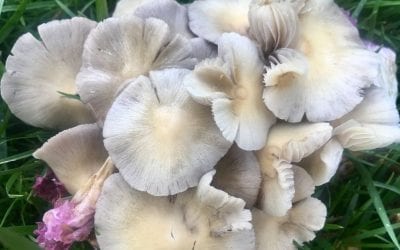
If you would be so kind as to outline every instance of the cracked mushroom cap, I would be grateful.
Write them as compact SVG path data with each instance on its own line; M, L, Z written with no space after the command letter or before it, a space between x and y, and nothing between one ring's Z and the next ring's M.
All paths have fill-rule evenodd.
M38 40L30 33L22 35L15 44L5 66L6 71L1 81L1 94L13 114L26 123L38 127L54 129L66 129L84 123L91 123L95 120L89 108L76 98L67 97L67 95L77 95L75 80L81 66L83 45L91 29L95 27L96 23L88 19L76 17L68 20L54 21L40 25L38 29L40 40Z
M179 250L200 249L218 250L223 249L254 249L254 234L251 224L251 214L249 210L244 209L245 202L211 186L210 186L214 171L205 175L201 180L197 189L192 189L172 197L157 197L132 189L119 174L114 174L106 181L101 195L97 203L95 218L95 226L99 248L112 250L145 249L175 249Z
M84 186L91 176L99 170L107 159L108 155L103 145L103 141L101 129L95 124L84 124L61 132L51 138L40 148L34 152L33 156L38 159L43 160L53 171L57 177L65 186L69 193L74 194L83 186Z
M189 5L189 27L196 35L214 43L218 43L220 36L224 33L234 32L246 36L249 25L248 14L249 7L251 0L198 0Z
M261 176L259 163L253 152L241 150L235 143L228 152L217 164L215 168L217 170L213 180L212 185L218 189L220 189L235 197L243 199L246 203L246 207L249 208L253 207L257 199L261 183Z
M185 84L191 96L197 101L206 105L211 105L215 121L225 138L231 142L235 141L239 147L245 150L257 150L262 148L265 144L269 128L276 122L276 118L272 114L264 105L262 99L262 79L263 65L256 45L249 38L233 33L227 33L222 36L218 43L218 58L205 60L196 66L194 70L189 76L185 78Z
M353 151L370 150L383 147L400 142L400 129L399 125L400 119L396 104L385 88L371 88L367 93L364 101L360 104L350 113L333 123L335 125L334 134L343 147Z
M108 111L114 100L118 95L131 80L141 75L148 75L148 71L169 68L192 68L196 62L192 57L192 48L187 39L180 35L173 34L168 26L164 21L154 18L142 19L133 15L119 18L111 18L107 19L98 25L90 34L86 42L83 57L83 65L77 79L78 91L83 101L92 107L100 124L103 122Z
M353 26L346 16L332 0L308 0L299 19L299 39L294 49L279 49L269 58L270 64L266 70L264 82L266 87L264 93L264 100L267 106L278 118L291 122L299 122L305 117L312 122L332 121L341 117L350 111L363 100L363 90L371 86L377 77L379 65L379 57L374 53L367 50L359 37L358 29Z
M183 69L166 69L168 70L150 72L150 78L142 76L138 78L127 87L116 100L110 110L105 121L103 133L105 145L113 161L123 177L133 188L155 195L171 195L184 191L188 188L196 186L202 175L211 170L230 148L231 144L225 140L212 119L212 115L209 107L201 105L193 101L185 89L182 80L190 71Z
M325 205L315 198L308 198L296 203L286 216L280 217L275 217L267 214L260 210L256 209L252 210L254 228L256 235L256 249L263 250L293 250L297 249L294 242L301 245L305 242L312 241L315 237L315 232L321 230L325 223L327 212Z
M249 33L261 46L263 52L267 55L279 48L284 48L293 46L297 42L298 34L298 27L299 23L297 6L288 1L280 1L256 0L250 4L249 16ZM298 4L305 3L301 0L298 0Z

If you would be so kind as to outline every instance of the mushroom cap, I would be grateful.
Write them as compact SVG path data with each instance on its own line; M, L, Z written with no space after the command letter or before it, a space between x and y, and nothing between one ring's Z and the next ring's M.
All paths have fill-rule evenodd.
M304 158L310 155L325 144L332 136L332 127L327 123L305 123L295 124L279 123L272 127L269 133L265 147L261 150L257 152L257 156L260 162L262 169L267 169L275 159L284 160L288 162L299 162Z
M97 24L89 19L76 17L69 20L53 21L40 25L38 31L41 40L37 40L32 34L28 33L23 35L17 40L5 65L6 70L1 81L1 94L13 114L26 123L38 127L56 129L66 129L84 123L91 123L95 120L89 108L76 99L66 97L61 93L76 95L75 79L81 67L83 45L91 29Z
M96 124L84 124L61 132L51 138L40 148L34 152L33 156L38 159L42 160L48 164L58 178L65 186L69 193L73 194L86 184L90 177L100 169L108 156L107 152L103 145L103 140L101 130Z
M211 113L208 107L198 104L191 99L182 82L183 77L188 74L190 70L180 69L166 69L168 70L150 72L150 78L142 76L133 81L118 97L111 108L106 119L103 132L105 145L113 161L123 177L133 188L155 195L171 195L185 190L190 187L197 186L199 180L203 174L211 170L230 148L231 144L225 140L212 119Z
M309 156L303 159L299 164L301 166L309 173L317 186L322 185L330 181L337 171L340 163L342 159L343 151L343 146L336 140L338 139L333 138L327 142L324 146Z
M146 2L140 6L135 10L135 15L142 18L147 18L152 17L157 18L162 20L168 24L172 33L177 33L189 39L194 37L193 33L190 30L188 24L188 11L186 7L181 5L173 0L154 0Z
M400 129L399 125L400 119L395 101L391 98L387 89L374 87L368 90L363 102L357 106L354 110L345 116L338 120L332 123L335 125L334 134L343 147L353 151L370 150L387 146L393 143L400 142Z
M295 50L285 49L279 50L270 58L271 66L267 68L265 79L266 88L264 92L264 99L267 106L278 118L292 122L300 122L305 115L311 122L331 121L339 118L349 112L363 100L362 90L373 84L378 74L379 58L375 53L367 50L359 37L357 28L353 26L337 5L332 1L308 0L305 9L300 16L299 35L298 43L294 46Z
M83 65L77 79L78 91L83 101L91 106L101 124L104 120L108 110L114 100L127 84L131 80L141 75L147 75L149 71L158 69L171 68L192 68L196 62L192 57L191 46L187 39L180 35L172 34L168 26L164 21L153 18L142 19L133 15L119 18L111 18L107 19L98 25L90 34L86 42L83 57Z
M97 238L100 248L113 250L136 249L208 249L212 250L227 249L253 249L255 239L250 221L251 217L250 211L244 209L244 202L210 186L213 172L205 175L200 183L198 189L192 189L173 197L157 197L132 189L119 174L114 174L106 181L101 195L97 203L95 218L95 226L97 234Z
M298 14L296 8L288 1L272 1L259 0L251 2L248 16L249 20L249 33L261 46L263 52L267 55L279 48L284 48L293 46L297 42L298 34ZM303 2L302 0L297 2Z
M399 125L388 125L376 124L360 123L355 120L350 120L335 128L334 134L343 147L352 151L356 151L371 150L388 146L394 143L400 143L400 129Z
M293 203L300 201L309 197L315 192L315 183L312 177L302 168L298 166L293 165L294 179L294 185L295 193L293 199L292 198Z
M293 166L287 162L281 161L276 161L273 167L276 173L272 176L262 171L262 183L258 203L258 207L266 213L275 216L282 216L286 215L288 211L292 206L292 201L294 197L295 193L295 186Z
M315 198L308 198L295 204L286 216L280 217L275 217L267 214L260 210L256 209L252 210L254 228L256 235L256 249L267 249L282 250L297 249L293 243L294 241L302 246L302 243L310 241L316 237L314 232L322 229L324 225L327 213L325 205Z
M228 152L217 164L215 168L216 172L212 184L213 186L226 192L230 195L243 199L246 203L247 208L253 207L257 199L261 183L261 176L259 164L253 152L245 151L241 150L235 143Z
M222 35L218 43L218 58L205 60L196 66L194 70L185 80L185 84L192 97L198 102L212 106L214 118L217 125L226 139L230 141L235 141L239 147L245 150L258 150L264 146L269 128L276 122L276 118L272 114L264 105L262 99L262 78L263 64L256 45L249 38L233 33L228 33Z
M112 16L115 17L122 17L126 15L133 15L136 9L140 6L148 2L152 2L155 0L119 0L116 6Z
M251 0L198 0L189 5L188 9L189 19L189 27L195 34L213 43L217 43L220 37L224 33L235 32L246 36L248 27L249 27L248 14L249 7Z

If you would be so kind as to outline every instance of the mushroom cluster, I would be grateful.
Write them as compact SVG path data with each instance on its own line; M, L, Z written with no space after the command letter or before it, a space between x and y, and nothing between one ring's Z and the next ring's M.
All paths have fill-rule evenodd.
M395 55L392 50L363 41L349 16L331 0L198 0L183 6L172 0L120 0L113 16L99 23L80 17L42 24L38 28L39 38L27 33L17 40L7 61L1 84L1 95L15 116L31 125L48 129L63 130L45 143L32 156L47 163L57 178L52 185L62 183L71 196L60 197L62 192L45 195L46 188L38 181L34 187L54 202L54 207L45 214L36 231L38 243L44 249L68 249L76 241L90 240L101 249L204 249L211 250L292 249L313 239L317 231L323 228L327 212L324 204L312 196L316 187L329 182L338 169L344 148L352 151L369 150L400 142L399 115L396 106L397 88Z

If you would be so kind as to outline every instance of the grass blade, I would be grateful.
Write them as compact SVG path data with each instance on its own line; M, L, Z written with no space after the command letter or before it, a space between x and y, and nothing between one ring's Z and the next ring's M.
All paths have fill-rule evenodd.
M378 214L386 230L394 245L399 249L400 249L400 245L391 223L385 211L385 208L378 192L374 185L374 183L371 176L364 166L360 164L356 164L356 166L362 177L367 188L369 194L373 201L373 203Z

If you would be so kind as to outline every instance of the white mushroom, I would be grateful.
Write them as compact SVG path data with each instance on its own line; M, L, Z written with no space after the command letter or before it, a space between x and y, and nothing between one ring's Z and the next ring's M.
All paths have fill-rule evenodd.
M341 144L345 147L353 151L368 150L387 146L391 144L400 142L400 129L399 125L400 119L396 104L398 88L398 83L396 77L396 57L393 51L387 48L378 48L374 45L369 45L369 49L373 51L377 50L377 53L381 60L380 73L376 81L378 86L370 88L367 92L363 102L356 107L353 111L338 120L334 121L333 124L336 127L334 133Z
M259 197L258 206L264 211L273 216L284 216L292 206L292 201L295 196L296 182L295 174L300 175L298 182L303 183L301 180L309 177L304 177L304 172L300 170L293 170L298 167L291 165L292 162L299 162L304 158L310 155L324 145L332 137L332 127L327 123L304 123L300 124L277 124L271 128L266 145L262 150L255 152L260 164L262 175L262 185ZM304 187L303 192L299 186L298 193L302 193L314 188ZM304 182L309 184L309 181Z
M140 6L135 10L135 15L142 18L147 18L152 17L157 18L162 20L168 24L172 33L177 33L182 35L190 39L194 37L193 33L190 30L188 24L188 12L186 7L181 5L174 0L153 0L147 2Z
M363 90L373 84L378 72L379 60L375 53L367 50L360 38L357 30L332 0L308 0L300 17L299 34L298 43L294 46L295 50L289 49L281 49L277 51L269 58L270 64L267 68L265 76L265 83L264 100L268 108L279 118L291 122L300 122L304 116L311 122L331 121L339 118L349 112L363 100Z
M368 150L374 149L387 146L393 143L400 142L400 137L399 116L396 105L386 93L381 89L375 88L368 91L364 101L356 107L356 109L344 117L334 123L337 126L334 131L334 134L343 146L353 151Z
M24 122L38 127L56 129L64 129L80 124L94 122L94 118L89 108L76 98L67 97L70 95L77 95L75 80L81 66L83 45L91 29L95 27L96 23L85 18L74 18L69 20L54 21L40 25L37 29L41 40L37 40L31 33L24 34L17 40L6 63L6 71L1 81L1 95L13 113Z
M179 67L190 68L195 64L196 60L191 58L191 46L186 38L179 35L172 34L166 23L158 19L150 18L144 20L134 16L127 16L119 18L110 18L101 23L91 32L85 45L83 57L83 65L80 73L77 79L79 93L83 101L92 107L101 125L105 117L109 108L116 97L119 94L129 81L141 75L147 75L150 70Z
M47 163L49 167L53 170L58 179L64 184L69 193L73 194L83 186L88 181L90 177L100 169L107 158L108 155L103 145L103 140L101 130L96 124L89 124L85 125L81 125L61 132L51 138L40 148L34 152L33 156L38 159L40 159Z
M252 210L254 228L256 235L256 249L263 250L293 250L297 249L294 244L295 243L302 245L302 243L310 241L315 238L315 231L318 231L322 229L324 225L327 213L325 205L315 198L308 198L295 204L286 216L280 217L275 217L267 214L260 210L256 209Z
M362 103L357 106L354 110L343 117L333 122L335 128L334 133L343 147L353 151L370 150L387 146L391 144L400 142L400 127L399 125L400 119L396 104L397 90L396 69L396 62L395 57L391 51L381 49L378 53L381 60L380 76L376 79L378 87L372 87L366 91L366 95Z
M256 202L261 182L261 177L259 164L253 152L243 151L234 144L228 152L217 164L215 168L216 170L216 174L212 183L213 186L224 191L233 196L243 199L246 203L246 208L251 208Z
M153 0L120 0L116 5L115 9L113 13L113 17L122 17L128 15L133 15L136 9L140 6L148 2L153 2Z
M315 152L311 155L303 159L299 164L301 166L311 175L315 183L315 185L319 186L324 184L330 181L337 171L340 163L342 159L343 151L343 146L336 140L338 139L333 138L326 143L322 148Z
M246 36L249 25L248 16L249 7L251 0L198 0L189 5L189 24L190 28L196 35L214 43L218 43L218 40L223 33L235 32Z
M239 147L245 150L258 150L264 146L269 128L275 123L276 119L263 103L262 98L262 77L263 65L256 46L252 41L247 38L234 33L223 34L218 43L218 58L206 60L196 66L194 70L185 80L185 84L189 92L194 99L201 103L212 106L215 121L226 139L230 141L235 141Z
M99 245L101 249L117 250L140 249L175 249L179 250L198 249L218 250L223 249L254 249L254 234L251 224L251 212L244 209L245 204L243 200L230 196L226 193L210 186L213 171L203 177L197 189L192 189L173 197L156 197L130 188L119 174L114 174L106 182L98 202L95 217L95 226Z
M217 50L215 45L206 41L202 38L194 37L194 34L190 30L188 24L188 13L187 7L180 5L176 1L172 0L154 0L145 3L136 9L135 15L144 19L152 17L160 19L167 23L169 26L171 33L177 33L189 39L189 41L192 47L192 56L200 61L211 57L215 57L217 53Z
M261 46L263 52L267 55L279 48L284 48L293 46L297 42L298 34L298 13L295 5L288 1L254 0L250 5L249 16L248 14L250 24L249 33ZM297 4L304 4L304 1L299 0Z
M182 78L191 71L183 69L166 69L168 70L150 72L150 78L142 76L138 78L127 87L115 101L106 118L103 134L105 139L105 145L113 161L126 181L134 188L155 195L164 195L175 194L197 185L200 178L203 174L211 170L230 148L231 144L225 140L212 119L211 112L208 107L198 104L191 99L182 82Z

